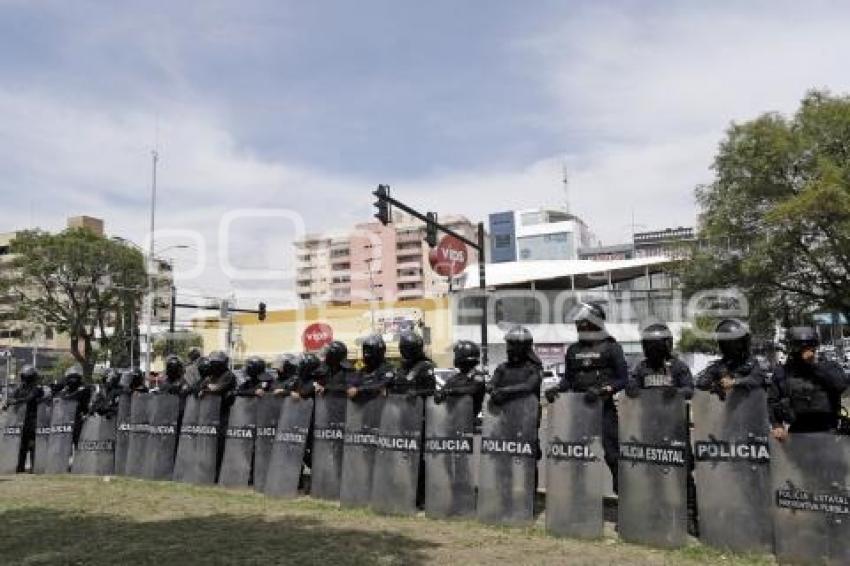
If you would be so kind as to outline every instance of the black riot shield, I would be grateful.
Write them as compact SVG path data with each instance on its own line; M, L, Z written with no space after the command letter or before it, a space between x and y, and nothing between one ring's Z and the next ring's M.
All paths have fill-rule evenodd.
M603 459L602 432L602 402L587 403L583 393L563 393L549 406L546 451L547 484L546 497L546 530L554 535L589 539L602 537L604 520L603 511L604 481L607 469Z
M68 474L73 448L73 436L77 406L78 402L75 400L55 399L52 407L47 455L47 466L44 473L51 474Z
M313 411L314 399L296 399L288 396L284 400L276 433L273 443L271 457L267 473L264 493L269 496L286 497L293 497L297 495Z
M533 394L509 400L497 405L488 397L484 405L479 476L479 488L477 504L477 516L482 522L515 525L526 525L532 522L535 485L536 458L538 447L538 400Z
M0 431L0 475L11 474L16 473L20 454L24 424L27 408L25 403L9 407L0 414L0 424L3 428Z
M780 563L815 563L835 565L850 565L850 462L850 437L824 433L792 433L784 443L771 440L771 480L773 491L773 511L775 551Z
M180 396L169 394L154 394L148 402L148 437L146 443L146 455L143 470L143 478L158 480L168 480L172 478L177 441L180 404Z
M346 409L346 420L344 446L343 467L340 490L340 502L343 507L365 506L370 503L377 434L385 398L380 396L369 400L349 400Z
M660 388L642 390L637 398L624 397L620 400L619 429L620 446L619 453L619 486L618 517L619 535L626 541L667 548L683 546L687 539L687 429L685 400L680 396L666 400Z
M247 487L252 479L252 466L256 433L257 413L257 399L253 397L237 397L230 410L228 422L225 431L226 438L220 472L218 481L219 485L227 487Z
M372 509L380 513L395 514L414 514L416 509L420 462L422 454L422 441L424 410L424 402L421 397L409 398L405 395L389 394L383 405L374 458L373 479L370 501Z
M257 399L256 408L256 434L254 446L253 487L258 492L264 492L268 467L272 452L272 448L283 403L283 398L267 395Z
M149 438L149 427L150 405L155 395L148 393L134 393L132 396L130 414L130 422L128 430L128 446L125 464L125 475L140 478L144 477L144 470L147 457L147 442Z
M73 459L72 473L77 474L103 476L113 475L114 471L114 456L116 433L116 420L97 415L90 415L84 421Z
M715 395L699 391L692 400L692 411L694 426L695 477L699 510L700 539L707 544L737 552L768 553L772 551L773 534L771 522L765 520L771 507L770 483L769 428L766 394L762 389L753 391L733 390L723 402Z
M475 488L473 478L474 463L473 450L474 418L472 396L452 396L437 405L431 397L426 402L425 435L423 448L425 467L425 511L428 516L438 518L461 517L471 517L475 515Z
M115 462L115 474L120 475L126 475L126 471L127 453L129 445L130 418L131 406L131 396L128 394L121 394L119 400L116 421Z
M206 395L200 399L198 410L198 420L193 432L195 448L193 452L194 464L192 468L194 473L190 475L188 482L198 484L215 484L218 460L219 435L223 433L221 419L221 397L216 395Z
M45 400L38 403L37 408L37 420L36 429L35 452L32 469L34 474L42 474L46 473L48 458L48 453L50 430L50 426L53 400Z
M311 495L318 498L334 500L339 499L343 464L344 440L347 400L344 396L327 394L315 399L315 412L314 416L311 491Z
M190 482L195 473L196 432L199 421L200 400L194 396L190 396L186 400L180 428L177 449L172 477L173 481Z

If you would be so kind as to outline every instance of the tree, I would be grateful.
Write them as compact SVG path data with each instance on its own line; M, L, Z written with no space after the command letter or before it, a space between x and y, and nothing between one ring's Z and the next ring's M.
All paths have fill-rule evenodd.
M114 339L108 329L125 328L126 312L134 313L136 322L146 283L146 272L142 253L123 242L110 239L83 228L75 228L54 235L39 230L19 232L11 244L12 259L0 275L0 283L4 291L17 299L17 316L28 322L51 328L68 336L70 352L83 369L86 376L90 376L98 358L108 357L125 344L116 331Z
M697 188L697 199L700 206L700 242L692 261L683 263L682 277L686 290L693 291L710 288L738 286L749 299L751 328L768 335L777 320L787 323L799 322L811 311L820 309L839 311L850 317L850 140L850 97L833 95L823 91L813 91L806 95L795 115L790 119L774 113L765 114L749 122L732 125L721 143L713 167L716 177L713 183Z
M683 328L677 347L678 351L691 353L695 352L709 354L716 354L718 350L716 340L712 337L717 321L711 317L705 316L699 316L694 323L694 328Z
M185 361L187 359L189 350L194 347L203 348L203 337L199 334L187 331L180 331L172 334L164 334L155 337L153 348L154 355L161 358L171 354L175 354Z

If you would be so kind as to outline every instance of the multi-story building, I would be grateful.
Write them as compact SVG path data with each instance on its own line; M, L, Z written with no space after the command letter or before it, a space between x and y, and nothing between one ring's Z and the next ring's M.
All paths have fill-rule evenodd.
M494 213L489 215L490 245L490 261L494 263L543 260L573 260L579 258L579 249L589 247L595 242L595 237L584 222L578 217L564 210L555 208L536 208Z
M635 257L657 257L662 256L672 259L682 259L690 257L693 246L697 241L694 228L690 227L679 227L647 232L635 233L633 239Z
M348 304L372 300L387 301L429 298L445 295L449 288L449 281L431 270L428 258L430 249L424 241L425 225L419 220L396 213L391 224L387 226L374 222L358 224L349 232L311 235L296 243L296 291L301 301L307 304ZM442 224L472 240L477 237L477 227L463 216L449 216L439 219ZM470 249L468 253L468 263L477 262L477 253Z

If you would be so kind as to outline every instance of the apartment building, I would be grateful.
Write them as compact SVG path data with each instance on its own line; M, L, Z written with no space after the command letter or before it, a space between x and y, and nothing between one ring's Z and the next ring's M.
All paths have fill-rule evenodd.
M449 290L449 280L433 272L428 261L430 249L424 241L425 224L404 214L395 213L392 224L387 226L374 222L357 224L350 231L311 235L295 243L297 269L296 290L301 301L306 304L349 304L373 300L384 301L410 300L444 296ZM477 239L477 226L462 216L446 216L439 219L442 224L472 240ZM477 253L471 248L468 252L469 264L477 262Z

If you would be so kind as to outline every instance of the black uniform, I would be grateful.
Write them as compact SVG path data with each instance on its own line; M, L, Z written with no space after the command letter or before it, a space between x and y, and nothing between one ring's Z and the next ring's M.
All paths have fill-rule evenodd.
M776 426L786 423L790 424L790 433L824 432L836 430L841 408L840 398L847 385L844 373L840 366L832 362L822 362L808 363L791 358L785 365L776 368L769 392L770 415L772 424Z
M724 398L725 394L720 382L723 377L729 377L733 382L733 387L750 390L764 387L766 382L765 376L759 363L752 357L748 356L742 360L722 358L709 364L696 378L696 388L714 393Z
M657 387L665 388L665 391L669 391L671 396L677 393L688 399L692 397L694 389L692 374L688 366L676 357L672 357L662 363L663 367L653 367L646 358L637 364L631 374L627 387L627 393L633 388L641 389Z
M473 414L478 415L481 411L485 394L485 390L486 374L477 368L473 368L466 371L459 370L448 379L440 390L435 393L435 402L441 402L447 397L471 395L473 400Z
M603 400L603 444L605 461L612 475L614 491L618 490L618 459L619 443L618 416L613 396L628 384L628 369L622 349L613 337L608 337L597 340L576 342L568 347L565 358L565 372L559 383L558 391L584 392L588 400L592 401L598 398Z
M371 369L364 367L362 370L351 375L350 386L357 388L357 393L354 399L363 399L374 398L386 389L390 382L394 381L396 370L389 362L382 361L379 365Z
M34 381L22 383L10 396L6 403L7 406L14 407L24 404L26 405L26 411L21 436L20 447L17 472L22 473L25 469L26 457L28 452L31 456L34 454L35 438L35 433L37 425L37 407L39 402L44 396L44 389Z

